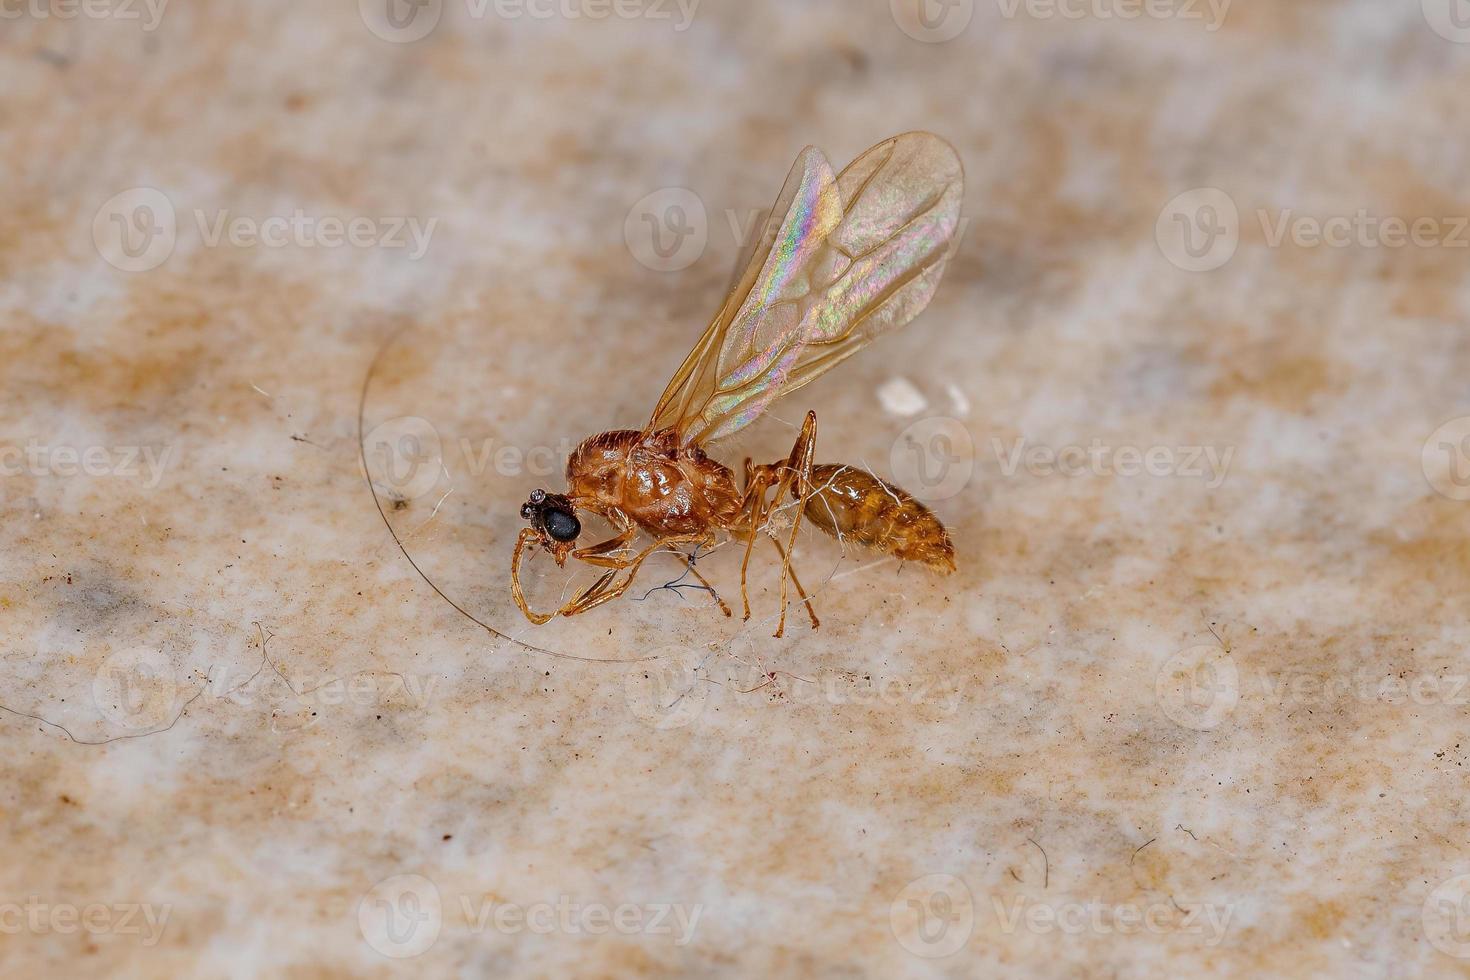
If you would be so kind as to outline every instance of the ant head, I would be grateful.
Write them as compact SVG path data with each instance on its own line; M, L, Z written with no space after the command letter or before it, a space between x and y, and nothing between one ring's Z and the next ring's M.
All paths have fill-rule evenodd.
M566 495L550 494L541 489L536 489L522 506L521 515L540 536L542 546L553 555L560 566L564 563L581 531L581 526L570 499Z

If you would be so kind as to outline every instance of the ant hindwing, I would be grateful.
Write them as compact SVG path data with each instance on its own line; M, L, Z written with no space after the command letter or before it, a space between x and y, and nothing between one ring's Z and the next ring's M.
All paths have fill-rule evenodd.
M945 572L955 570L954 548L940 520L913 496L857 467L815 463L816 415L809 411L789 455L766 465L746 461L741 486L732 470L707 454L705 447L744 428L775 402L919 314L932 298L955 242L964 175L954 148L934 134L914 131L877 144L836 175L821 151L809 146L799 155L771 213L782 221L768 222L748 265L714 319L669 383L645 428L602 432L583 441L568 458L566 494L535 490L520 512L529 525L521 530L512 557L512 593L520 609L533 624L577 614L624 595L648 556L680 544L709 545L721 531L745 542L740 584L744 617L751 616L745 581L756 539L784 499L796 504L786 544L769 535L781 558L781 615L774 636L783 636L790 582L802 600L814 629L820 622L789 560L803 519L837 537ZM527 549L538 544L562 566L568 558L606 570L592 585L551 613L533 612L522 591L520 568ZM582 528L577 511L593 513L611 523L615 535L597 544L576 547ZM641 549L632 546L640 531L653 540Z

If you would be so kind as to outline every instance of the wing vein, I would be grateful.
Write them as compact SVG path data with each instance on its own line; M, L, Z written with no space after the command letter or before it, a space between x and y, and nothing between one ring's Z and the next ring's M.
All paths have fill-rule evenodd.
M747 265L711 323L666 388L648 424L648 430L672 428L688 443L725 438L749 424L779 397L815 379L880 336L909 322L928 305L953 249L963 191L963 169L953 148L932 133L910 132L876 144L836 176L820 151L810 146L798 156Z

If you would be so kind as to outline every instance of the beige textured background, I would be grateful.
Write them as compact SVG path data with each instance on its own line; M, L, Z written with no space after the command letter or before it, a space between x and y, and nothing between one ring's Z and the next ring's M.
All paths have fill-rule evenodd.
M1 968L6 975L317 975L1436 976L1470 973L1466 794L1470 473L1469 249L1470 15L1463 0L1153 4L1137 19L1128 0L932 5L947 42L926 41L905 4L700 2L687 23L677 6L562 4L545 17L451 0L421 8L401 39L372 2L25 3L0 19L0 458ZM605 427L638 425L722 294L747 216L768 204L799 147L815 142L840 165L877 139L918 127L953 141L967 165L966 233L934 304L918 322L797 396L720 453L730 462L782 453L806 407L820 416L819 456L903 477L954 529L962 570L945 580L805 539L798 555L825 625L772 641L768 551L749 627L666 589L533 631L508 604L507 561L519 504L569 442ZM475 628L428 588L393 546L366 490L357 456L357 398L381 350L365 413L378 481L403 499L389 516L426 572L469 611L541 653ZM1042 453L1093 447L1156 453L1153 474L1100 463L1065 476ZM694 232L666 272L650 268L647 216ZM302 227L270 242L210 231L299 215ZM1394 247L1372 223L1434 219L1417 243ZM1303 220L1354 219L1347 242L1315 244ZM330 248L320 220L359 221L363 243ZM407 447L420 468L395 490L391 453ZM734 566L724 548L707 570L731 596ZM394 217L430 232L421 255ZM535 583L548 603L565 584L550 574ZM1177 236L1213 245L1196 263ZM679 574L664 558L647 590Z

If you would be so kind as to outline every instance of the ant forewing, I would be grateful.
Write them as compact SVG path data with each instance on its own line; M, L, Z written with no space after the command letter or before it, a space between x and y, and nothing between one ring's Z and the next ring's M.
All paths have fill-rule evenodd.
M721 535L745 541L740 583L744 616L750 618L746 574L757 536L766 531L781 558L781 613L775 636L783 635L790 583L797 589L815 629L820 621L789 560L803 518L832 535L946 572L954 570L954 549L942 522L914 497L857 467L815 463L816 415L809 411L789 455L766 465L745 461L742 479L706 452L706 447L750 425L778 398L814 380L879 337L909 322L928 306L955 244L963 189L963 169L954 148L932 133L910 132L876 144L837 175L821 151L809 146L800 153L773 208L751 259L715 317L667 386L645 427L599 433L582 442L568 458L565 494L536 490L521 510L526 521L512 555L512 593L521 610L534 624L581 613L623 595L649 555L682 544L709 544ZM533 612L523 594L519 573L525 552L538 544L561 564L569 558L605 570L597 581L550 614ZM578 547L579 509L605 518L616 533L600 543ZM785 546L770 530L772 512L787 498L796 504ZM640 531L652 542L635 549Z

